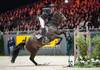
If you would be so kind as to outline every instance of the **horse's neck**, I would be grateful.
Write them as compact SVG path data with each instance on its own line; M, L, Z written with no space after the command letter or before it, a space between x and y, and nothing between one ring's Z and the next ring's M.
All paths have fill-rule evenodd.
M48 24L51 25L56 26L57 27L63 20L64 18L65 20L65 17L62 12L56 11L58 12L55 12L51 17L49 21L48 19Z

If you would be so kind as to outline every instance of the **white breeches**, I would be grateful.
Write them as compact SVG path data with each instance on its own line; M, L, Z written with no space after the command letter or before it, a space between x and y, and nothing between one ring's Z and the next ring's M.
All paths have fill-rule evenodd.
M39 18L41 28L44 28L45 26L45 22L41 17L37 17Z

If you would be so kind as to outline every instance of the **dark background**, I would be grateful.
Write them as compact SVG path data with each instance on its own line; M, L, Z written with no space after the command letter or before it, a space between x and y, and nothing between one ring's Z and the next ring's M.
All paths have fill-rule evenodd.
M40 0L0 0L0 12L3 12L9 10L14 9L18 7L24 6L25 5L34 3Z

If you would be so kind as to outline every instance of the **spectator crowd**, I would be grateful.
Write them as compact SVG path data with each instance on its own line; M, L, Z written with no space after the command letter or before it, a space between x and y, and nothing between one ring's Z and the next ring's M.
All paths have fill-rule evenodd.
M64 2L64 0L41 0L37 2L30 5L19 7L21 8L12 9L14 10L9 10L3 13L0 13L0 30L4 32L9 31L20 31L33 30L39 25L37 24L35 19L37 15L41 12L43 7L47 4L50 3L55 5L54 9L56 10L54 11L58 10L62 12L66 18L67 19L66 22L59 24L62 26L60 27L71 29L76 28L79 24L81 29L82 27L84 30L85 26L87 26L91 29L92 28L100 28L100 4L99 0L69 0L69 2L67 3Z

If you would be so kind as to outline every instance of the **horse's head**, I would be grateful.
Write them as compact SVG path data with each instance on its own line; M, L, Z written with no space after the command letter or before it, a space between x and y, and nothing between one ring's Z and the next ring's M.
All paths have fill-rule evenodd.
M48 20L48 24L47 22L48 25L59 27L58 26L62 24L60 23L63 23L66 19L66 18L63 14L62 12L58 11L57 11L54 13L53 14L50 18L52 19Z

